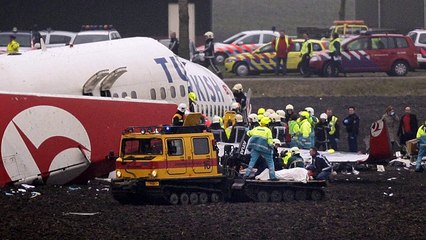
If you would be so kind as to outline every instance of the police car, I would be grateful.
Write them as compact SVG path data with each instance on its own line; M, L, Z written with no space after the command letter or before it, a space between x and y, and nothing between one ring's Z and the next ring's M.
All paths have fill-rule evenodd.
M68 45L73 42L74 38L75 38L76 34L75 32L64 31L60 31L48 29L48 30L39 31L43 39L45 44L47 48L55 47L59 47Z
M426 66L426 30L422 29L416 29L412 31L410 31L407 35L412 39L417 50L417 59L419 66L425 68Z
M271 72L275 72L276 65L276 61L275 59L276 53L270 43L258 48L250 53L244 53L235 55L230 57L226 59L225 63L225 67L227 72L232 72L240 76L246 76L249 74L266 73ZM289 52L287 62L287 69L289 70L300 71L300 65L301 59L300 52L304 39L293 39L294 48ZM313 45L313 51L321 51L327 48L327 42L323 42L319 40L311 40Z
M342 67L345 73L364 72L385 72L390 76L405 76L409 71L414 69L417 65L417 56L416 49L411 38L400 34L370 34L366 34L360 35L343 40L341 44L341 53ZM310 59L310 68L316 73L321 76L332 76L332 64L328 49L317 53Z
M116 39L120 39L121 37L117 30L114 29L112 25L83 25L81 30L76 36L72 44L73 45L88 43L95 42L112 40Z
M243 53L250 52L262 45L270 42L274 39L279 36L279 32L275 31L275 32L267 30L254 30L250 31L244 31L236 34L230 37L222 42L215 42L215 57L216 63L220 64L224 64L226 58L235 55ZM204 51L204 46L197 47L197 51Z

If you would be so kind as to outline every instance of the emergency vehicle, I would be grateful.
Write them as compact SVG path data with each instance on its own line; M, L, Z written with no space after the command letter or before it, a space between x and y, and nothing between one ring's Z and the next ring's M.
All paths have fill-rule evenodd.
M365 72L384 72L391 76L405 76L408 72L417 67L417 54L416 49L411 38L400 34L370 34L366 33L361 35L344 39L341 43L341 65L344 73ZM310 61L310 68L319 75L326 77L332 75L332 62L328 50L314 53Z
M261 202L271 201L275 202L306 199L319 200L324 196L325 181L310 180L306 182L287 181L283 180L276 181L244 180L236 173L235 162L240 160L229 155L219 158L216 144L212 133L206 131L205 126L200 124L200 113L193 113L187 116L183 127L164 126L148 127L130 127L123 132L121 139L120 152L116 162L116 179L112 180L111 191L114 198L122 203L136 202L143 203L147 202L154 203L162 202L176 205L199 204L229 200L236 196Z
M228 38L222 42L215 42L215 59L218 64L223 64L228 57L243 53L250 52L262 45L270 42L274 39L279 36L279 32L275 31L265 30L253 30L251 31L244 31L236 34ZM197 51L201 52L204 50L204 46L197 47Z
M226 71L234 73L240 76L246 76L250 74L266 73L270 72L274 72L276 67L276 58L275 60L276 53L270 42L258 48L250 53L244 53L233 56L226 59L225 64ZM293 42L294 46L288 54L287 65L287 70L300 71L300 65L301 59L300 52L304 39L294 39ZM327 42L318 40L311 40L313 45L313 51L321 51L326 49L328 44Z
M412 39L417 50L417 59L419 66L423 68L426 67L426 30L422 29L416 29L412 31L410 31L407 35Z
M122 38L121 37L117 30L111 25L83 25L80 32L75 36L74 41L72 41L72 45L87 43L112 40L118 39Z
M369 29L368 28L363 20L337 20L333 22L334 25L330 27L330 37L329 35L330 39L333 33L338 33L340 38L346 38L352 36L359 35L362 31L366 31Z

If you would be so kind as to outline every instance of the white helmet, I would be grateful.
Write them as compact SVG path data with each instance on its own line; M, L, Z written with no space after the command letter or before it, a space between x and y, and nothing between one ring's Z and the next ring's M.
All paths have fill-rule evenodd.
M267 109L266 112L270 112L271 114L276 112L272 109Z
M235 117L236 122L243 122L243 118L242 115L238 114L236 114Z
M236 91L243 91L243 87L242 84L238 83L239 84L235 84L233 87L233 90Z
M281 117L277 114L275 113L273 113L269 115L269 118L271 118L272 122L280 122L281 121Z
M206 36L208 38L214 38L214 36L213 32L209 31L205 33L204 36Z
M220 123L220 117L216 115L215 115L212 120L212 123Z
M181 112L185 112L187 108L187 105L184 103L180 103L178 106L177 110L179 110Z
M249 121L254 122L258 122L258 118L257 114L253 113L251 114L249 114L248 117Z
M269 112L265 111L263 114L264 117L268 117L272 114Z
M274 139L272 140L274 145L277 144L281 145L281 141L278 139Z
M311 116L314 116L314 109L311 107L306 107L305 110L309 112Z
M291 149L290 147L290 152L294 153L295 154L300 153L300 149L297 147L292 147Z
M321 113L320 118L321 119L327 119L328 117L326 113Z
M285 111L283 110L277 110L276 112L280 117L285 118Z
M240 108L240 104L237 102L233 102L231 105L231 110L239 109Z
M288 104L285 109L286 110L294 110L294 109L293 105L289 104Z

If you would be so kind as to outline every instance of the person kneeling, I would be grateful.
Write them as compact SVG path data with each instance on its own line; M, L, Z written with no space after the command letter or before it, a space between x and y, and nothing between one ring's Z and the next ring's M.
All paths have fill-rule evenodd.
M321 155L315 147L311 147L310 150L310 155L312 158L312 163L305 168L313 172L313 178L316 180L329 180L332 171L332 167L330 163L325 156Z

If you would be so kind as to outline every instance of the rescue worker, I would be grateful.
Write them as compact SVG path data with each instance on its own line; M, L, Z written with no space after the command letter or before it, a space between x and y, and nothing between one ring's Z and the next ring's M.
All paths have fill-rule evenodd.
M399 146L399 144L397 141L397 134L399 123L399 118L395 112L392 106L388 106L386 109L385 113L383 114L382 119L385 123L387 127L388 131L389 139L391 143L392 151L395 153L397 150L397 146Z
M246 107L246 102L247 98L245 93L243 91L243 87L241 83L238 83L234 85L232 89L235 100L239 103L240 107L239 113L245 113Z
M330 41L329 48L329 54L331 58L331 76L335 78L338 74L338 72L343 72L341 57L341 45L339 37L339 34L335 32L335 33L332 34L332 40ZM345 72L343 76L346 76Z
M257 112L258 118L261 116L263 117L265 112L266 112L265 108L259 108Z
M209 128L210 130L213 134L216 142L228 142L225 131L222 126L221 122L221 118L219 116L215 115L212 120L212 122Z
M309 153L310 151L310 155L312 158L312 163L306 167L308 171L309 170L313 172L313 178L316 180L329 180L332 171L332 167L331 164L325 156L321 155L315 147L311 147Z
M297 124L297 119L296 115L291 115L291 119L288 122L289 133L291 137L289 144L290 147L295 147L299 145L299 141L300 129L298 122Z
M281 141L278 139L273 139L273 157L275 170L282 170L283 168L283 162L280 158L280 153L279 155L278 149L281 145Z
M291 155L289 159L288 157L287 167L288 169L298 167L304 168L304 161L300 154L300 149L297 147L293 147L290 149Z
M187 110L187 105L184 103L180 103L178 106L177 111L174 115L172 119L172 125L175 126L183 126L184 122L184 118L186 110Z
M358 116L356 115L355 111L355 107L351 106L349 107L348 108L348 113L349 115L343 120L343 124L346 126L346 130L348 135L348 140L349 152L357 152L358 150L357 139L359 132L359 124L360 120Z
M37 24L35 24L31 32L31 44L32 48L39 49L41 49L41 39L42 37L40 33L37 29L38 28Z
M195 112L195 107L197 99L197 97L195 93L196 92L193 92L191 87L189 85L188 89L188 93L189 107L189 111L191 112Z
M285 77L287 74L287 57L288 53L292 47L294 45L293 44L292 40L285 35L285 31L283 29L280 33L280 36L274 39L271 44L273 46L276 53L276 59L275 57L276 63L275 73L278 77L281 66L282 66L283 71L282 69L282 72ZM282 65L281 64L282 61Z
M258 126L259 126L258 118L257 114L253 113L251 114L249 114L248 119L248 126L250 130Z
M329 148L329 138L328 140L329 125L327 121L327 115L326 113L322 113L320 116L320 121L316 124L314 128L315 130L315 147L319 150L328 150Z
M304 32L303 37L305 40L302 45L300 53L301 58L302 56L301 63L301 69L303 73L304 77L308 77L311 75L311 71L309 65L309 64L313 49L313 46L311 41L309 38L309 34Z
M261 155L266 161L269 169L269 176L270 180L277 180L275 173L275 168L273 158L273 146L272 135L271 131L267 126L270 120L265 117L261 121L259 126L247 132L247 134L250 138L248 144L247 149L251 151L251 157L248 168L246 170L244 177L245 178L249 177L253 168L257 161Z
M10 41L8 45L7 46L7 53L10 55L14 55L19 54L19 49L20 45L16 40L16 36L14 35L10 35Z
M280 109L281 110L277 110L276 112L281 118L281 122L285 123L283 122L285 122L285 111Z
M398 131L397 135L399 136L401 145L406 145L406 141L417 138L416 137L416 132L418 128L418 122L417 117L416 115L411 113L411 108L407 106L404 110L405 114L401 117L399 124Z
M231 105L231 106L230 110L235 112L239 114L241 113L240 110L240 104L237 102L233 102Z
M311 140L311 146L315 146L315 133L314 129L316 124L319 122L318 118L314 116L314 109L311 107L306 107L305 110L306 111L309 113L310 117L309 116L308 120L311 125L312 129L310 136Z
M416 137L418 140L418 155L416 163L416 167L415 171L418 172L423 172L424 170L424 169L421 164L423 158L426 154L426 118L425 118L423 123L424 124L420 126L417 132Z
M170 35L170 42L168 47L174 54L178 55L179 51L178 52L179 48L179 42L176 36L176 32L172 32Z
M285 122L288 123L288 122L291 118L292 115L297 115L294 112L294 108L292 104L288 104L287 106L286 104L285 111Z
M328 133L330 148L336 151L338 150L337 145L338 142L340 137L340 128L337 116L333 115L333 112L331 108L327 108L326 111L327 117L327 121L329 125L329 129Z
M214 50L215 52L214 45L214 36L213 32L209 31L204 34L206 40L205 41L204 51L206 64L207 67L210 66L216 75L223 79L222 73L220 71L215 64L215 55Z
M310 149L308 148L312 147L311 135L312 131L313 131L312 126L309 122L310 115L309 114L307 111L302 111L301 113L300 111L300 116L298 120L299 121L298 123L300 127L299 142L299 148L306 149Z
M240 143L245 134L246 130L247 130L243 120L243 116L240 114L236 114L235 119L236 122L235 123L231 128L230 126L230 134L228 138L229 138L229 143Z

